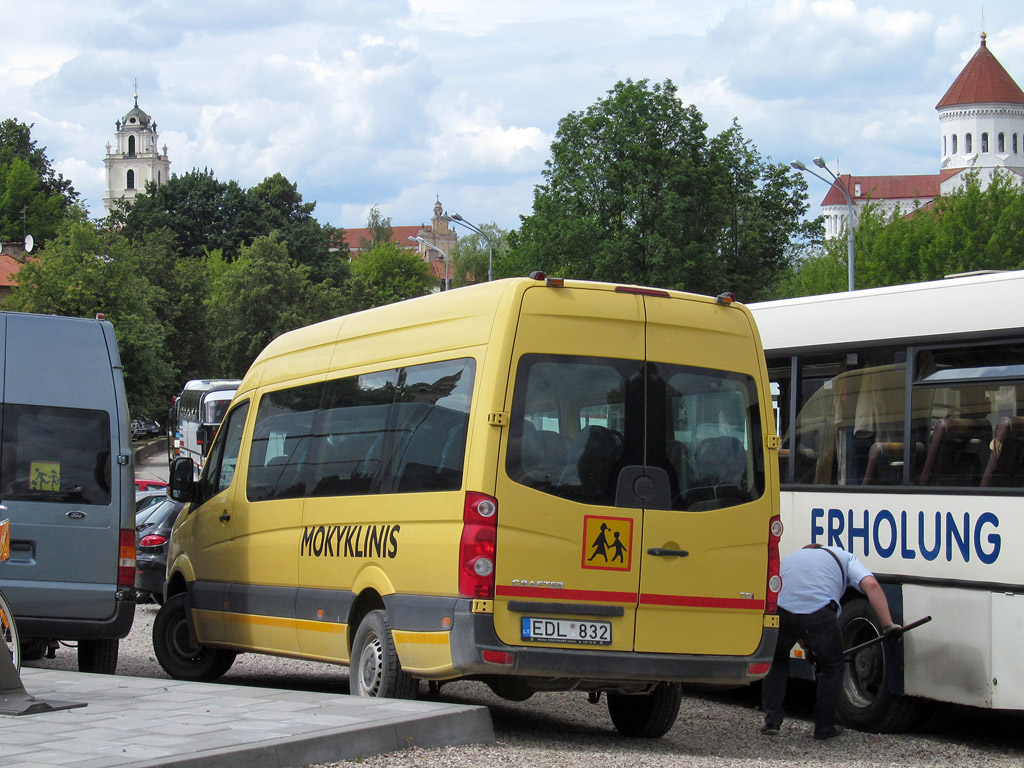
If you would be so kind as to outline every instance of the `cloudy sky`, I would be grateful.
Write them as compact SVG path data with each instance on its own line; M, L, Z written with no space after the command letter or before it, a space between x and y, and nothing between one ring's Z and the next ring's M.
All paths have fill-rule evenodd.
M780 163L822 155L833 170L866 174L938 172L940 134L934 106L976 49L984 27L990 49L1019 84L1024 82L1024 4L1017 0L943 0L290 0L135 0L0 0L4 42L0 47L0 116L34 124L32 135L97 216L102 216L103 158L117 121L132 107L136 79L140 106L154 117L176 174L204 167L247 188L278 171L295 183L322 223L359 228L374 204L397 225L428 222L436 199L473 222L515 228L532 203L558 122L569 112L587 109L621 79L673 80L683 100L696 105L716 133L735 117L762 154ZM825 184L809 178L814 203L825 194Z

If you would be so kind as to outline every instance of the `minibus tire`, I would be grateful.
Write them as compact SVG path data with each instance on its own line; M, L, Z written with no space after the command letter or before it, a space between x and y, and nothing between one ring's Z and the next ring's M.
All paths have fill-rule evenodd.
M666 734L672 727L677 717L682 697L681 686L677 683L661 683L651 693L642 695L630 695L609 693L607 697L609 713L616 729L624 736L642 738L658 738Z
M84 673L105 674L114 674L116 670L119 647L119 639L102 638L101 639L79 640L77 653L79 671Z
M890 671L887 664L892 663L890 640L860 651L855 658L845 663L842 691L838 713L843 723L859 730L881 733L897 733L909 730L920 713L922 700L894 693L889 688ZM843 606L839 621L844 648L849 648L882 635L877 617L866 600L856 599Z
M392 635L390 625L385 610L373 610L366 614L358 626L353 643L349 676L350 695L381 698L412 699L416 697L418 681L402 670Z
M224 649L207 647L196 643L191 639L186 613L186 593L179 593L168 598L157 614L153 628L153 644L156 657L162 668L173 678L191 681L206 682L219 678L231 668L237 653Z

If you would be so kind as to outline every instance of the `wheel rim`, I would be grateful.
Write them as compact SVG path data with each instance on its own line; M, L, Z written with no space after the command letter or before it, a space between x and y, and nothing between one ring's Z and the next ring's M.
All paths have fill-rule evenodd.
M861 709L869 707L877 700L885 681L885 660L884 651L879 643L858 652L845 666L844 679L844 696L854 706ZM849 648L878 637L880 633L868 619L858 618L851 621L843 630L843 647Z
M189 635L187 620L183 617L177 621L169 633L170 646L173 653L183 660L194 661L202 657L202 651L201 647L191 641Z
M375 635L370 635L361 652L357 670L360 694L365 696L374 697L378 696L382 685L383 675L384 649L380 638Z

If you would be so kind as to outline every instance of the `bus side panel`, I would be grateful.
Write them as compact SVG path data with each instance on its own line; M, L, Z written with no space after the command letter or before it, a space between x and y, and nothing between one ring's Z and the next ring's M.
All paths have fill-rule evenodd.
M1020 639L1024 634L1024 595L1007 593L991 593L992 625L992 668L991 672L992 690L991 695L993 708L1024 710L1024 667L1020 662Z

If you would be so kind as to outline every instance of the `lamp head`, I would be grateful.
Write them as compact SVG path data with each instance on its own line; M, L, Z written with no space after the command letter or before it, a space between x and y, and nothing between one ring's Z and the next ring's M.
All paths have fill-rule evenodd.
M818 156L813 159L814 164L820 168L826 168L826 164L822 157Z
M795 169L803 171L807 170L805 164L800 161L792 161L791 166Z
M452 214L452 218L456 220L457 221L463 221L463 217L458 213Z

